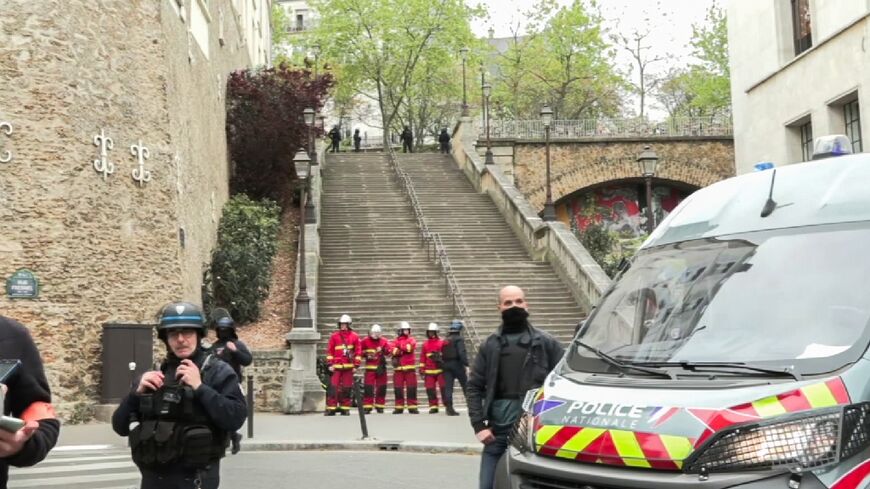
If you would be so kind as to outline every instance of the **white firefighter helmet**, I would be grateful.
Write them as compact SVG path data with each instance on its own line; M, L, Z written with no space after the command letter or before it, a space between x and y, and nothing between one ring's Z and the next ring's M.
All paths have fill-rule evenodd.
M397 329L400 331L405 330L411 330L411 324L407 321L401 321Z
M348 314L345 314L341 315L338 321L339 326L344 323L349 325L347 326L352 326L352 319Z
M430 322L427 328L427 332L433 332L438 333L439 329L438 323Z
M375 324L371 326L370 331L371 334L379 334L382 332L382 328L379 324Z

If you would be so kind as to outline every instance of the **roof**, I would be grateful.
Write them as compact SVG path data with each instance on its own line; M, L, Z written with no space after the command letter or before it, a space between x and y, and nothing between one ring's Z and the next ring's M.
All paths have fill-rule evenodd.
M770 170L747 174L721 181L697 191L681 203L656 229L644 245L644 248L682 241L757 231L814 225L864 221L870 221L870 192L866 189L870 178L870 154L863 153L785 166L776 169L772 198L778 205L769 217L760 217L770 192L774 171Z

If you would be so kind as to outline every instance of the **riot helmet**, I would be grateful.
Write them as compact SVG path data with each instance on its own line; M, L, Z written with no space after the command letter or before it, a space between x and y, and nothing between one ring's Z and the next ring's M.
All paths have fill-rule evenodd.
M160 314L157 329L158 337L165 342L168 336L167 332L171 330L188 329L192 329L196 331L199 338L205 335L205 325L204 316L201 309L197 306L188 302L173 302L163 307Z
M228 310L224 308L216 308L212 313L213 326L215 329L219 339L238 339L235 322Z
M460 332L464 327L464 325L462 321L457 319L454 319L451 323L449 327L449 332L453 333Z

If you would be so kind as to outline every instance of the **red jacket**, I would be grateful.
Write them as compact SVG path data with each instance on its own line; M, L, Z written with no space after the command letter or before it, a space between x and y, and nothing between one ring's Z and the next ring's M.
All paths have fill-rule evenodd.
M381 362L383 357L390 354L390 348L388 340L382 337L378 339L375 339L368 335L363 339L361 341L361 353L365 361L365 370L376 370Z
M400 366L395 368L395 370L416 370L416 364L414 352L416 348L416 340L410 336L399 336L392 344L391 352L392 356L399 358Z
M327 348L327 362L336 370L351 370L360 365L361 359L361 353L360 340L356 332L349 331L337 331L332 334L329 340Z
M447 342L440 338L436 337L427 339L423 345L420 356L420 366L424 374L431 375L436 375L442 373L441 354L443 347ZM436 362L436 357L440 361Z

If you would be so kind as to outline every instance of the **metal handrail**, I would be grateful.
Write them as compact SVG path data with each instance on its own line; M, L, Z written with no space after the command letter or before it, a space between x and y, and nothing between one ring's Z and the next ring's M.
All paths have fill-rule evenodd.
M411 204L420 233L421 239L421 246L425 246L427 253L427 258L438 264L445 279L446 286L452 301L454 311L464 322L473 337L472 344L472 354L476 353L482 342L476 324L472 318L458 282L453 271L446 249L439 234L430 230L427 223L417 196L413 182L407 174L399 165L394 151L390 148L388 152L389 163Z
M730 116L710 116L706 117L679 117L661 122L654 122L636 118L624 119L610 118L570 120L553 120L550 130L550 138L557 139L607 138L644 137L654 138L681 137L722 137L733 136L733 123ZM490 124L490 138L545 139L545 129L541 120L492 120Z

